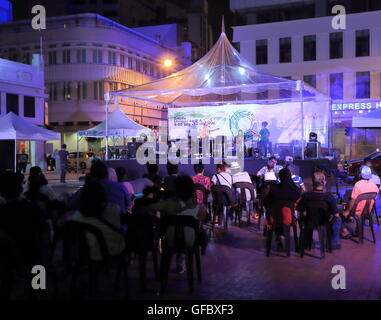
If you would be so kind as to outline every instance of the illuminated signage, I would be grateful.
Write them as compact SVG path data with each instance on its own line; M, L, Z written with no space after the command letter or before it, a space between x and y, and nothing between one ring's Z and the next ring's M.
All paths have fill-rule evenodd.
M361 102L353 102L333 103L331 105L331 111L353 111L370 110L374 110L380 108L381 108L381 101L379 100L373 100L375 101Z

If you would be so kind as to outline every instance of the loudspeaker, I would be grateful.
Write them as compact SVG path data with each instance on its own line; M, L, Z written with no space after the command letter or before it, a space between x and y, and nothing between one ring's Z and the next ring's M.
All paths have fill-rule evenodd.
M314 132L310 132L309 135L309 142L317 142L317 134Z
M306 157L309 158L318 158L319 154L319 142L308 142L306 148Z

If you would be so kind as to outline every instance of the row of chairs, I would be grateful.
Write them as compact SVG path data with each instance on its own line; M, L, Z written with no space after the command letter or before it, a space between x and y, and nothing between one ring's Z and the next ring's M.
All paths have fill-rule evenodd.
M308 220L302 217L293 220L291 225L279 225L267 230L266 247L266 255L269 256L271 251L272 238L274 229L281 228L285 239L285 247L286 255L290 257L290 227L293 228L295 251L299 251L301 258L305 253L305 248L311 248L311 240L315 229L318 233L321 259L325 257L325 252L332 252L331 239L331 225L332 221L324 218L329 216L328 206L325 201L317 200L312 200L307 205L307 215L310 219ZM367 219L369 221L369 225L371 232L374 245L376 241L373 223L373 217L377 216L375 212L377 193L365 193L358 196L349 215L355 219L358 232L359 243L363 245L364 239L364 227ZM292 216L294 212L294 203L279 202L272 205L271 210L278 211L289 210ZM355 215L360 202L364 204L361 215ZM298 240L297 223L301 229ZM313 221L312 223L308 221Z

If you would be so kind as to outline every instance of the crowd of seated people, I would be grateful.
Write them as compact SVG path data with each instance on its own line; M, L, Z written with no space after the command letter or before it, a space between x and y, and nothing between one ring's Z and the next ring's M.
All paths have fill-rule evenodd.
M255 173L245 172L238 162L217 164L215 173L211 177L204 175L204 166L200 163L194 165L194 173L192 177L181 174L181 165L167 164L167 176L161 177L157 164L147 164L147 173L143 177L130 181L126 181L126 168L111 169L101 160L94 161L82 187L67 199L62 206L65 210L58 221L56 215L57 207L52 204L59 199L48 183L39 167L31 167L27 185L22 174L2 171L0 179L0 235L4 233L13 239L22 259L15 259L15 264L21 263L24 268L46 261L56 224L61 227L66 221L75 221L90 225L100 230L104 237L110 255L117 255L125 250L125 240L122 235L126 229L124 217L128 214L151 215L161 218L171 215L186 215L198 219L200 226L207 222L213 224L217 221L210 221L210 213L204 203L204 195L195 186L202 185L209 199L215 186L223 186L227 188L231 204L237 203L239 194L233 185L242 182L251 184L259 178L263 183L255 186L266 210L266 227L275 231L278 241L282 239L284 227L297 223L298 219L303 223L309 223L308 204L312 201L318 200L327 203L327 213L324 222L328 224L331 231L331 244L333 249L341 249L340 239L357 236L356 224L350 216L362 214L363 206L359 205L354 209L354 203L359 195L379 192L379 178L373 170L369 161L361 167L350 195L350 199L342 212L338 208L336 199L330 192L326 192L327 181L324 172L318 171L312 175L313 189L308 191L294 164L290 162L283 167L277 163L277 159L271 156L265 166ZM91 257L95 260L100 260L99 248L92 237L88 236ZM184 255L177 254L177 271L182 274L185 270ZM196 236L190 230L186 230L186 241L193 243ZM274 208L280 203L289 209L279 211ZM171 242L172 231L168 230L167 241ZM230 214L234 214L234 205ZM250 192L245 196L250 199Z

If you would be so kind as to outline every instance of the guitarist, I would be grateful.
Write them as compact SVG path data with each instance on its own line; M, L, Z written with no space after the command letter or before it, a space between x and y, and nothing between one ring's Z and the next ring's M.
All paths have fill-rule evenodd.
M271 151L269 147L270 143L270 138L269 140L270 135L270 131L267 129L268 123L267 121L263 121L262 124L262 128L259 133L260 135L259 147L261 154L263 157L267 157L267 153L268 151L272 152Z

